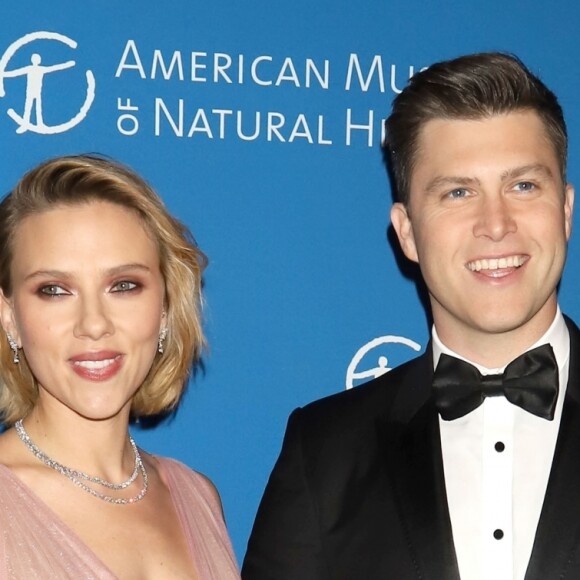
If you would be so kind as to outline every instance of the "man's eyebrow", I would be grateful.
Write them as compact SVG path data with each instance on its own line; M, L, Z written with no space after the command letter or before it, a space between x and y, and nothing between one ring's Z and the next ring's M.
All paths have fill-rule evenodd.
M66 280L70 280L74 278L73 273L59 270L50 269L46 270L38 270L33 272L25 277L25 281L36 278L52 278ZM104 271L104 274L108 276L114 276L121 273L135 271L140 271L148 273L152 270L147 265L139 263L129 263L113 267Z
M458 186L481 185L480 179L462 176L437 176L427 184L426 189L427 192L432 192L444 186Z
M549 167L541 163L535 163L522 166L507 170L502 173L501 177L502 181L517 178L529 173L535 173L547 178L553 178L553 173Z
M553 173L549 167L541 163L533 163L509 169L503 172L500 177L502 181L518 178L528 173L535 173L547 178L553 178ZM481 185L480 179L464 176L437 176L426 185L426 192L433 192L444 186L460 186Z

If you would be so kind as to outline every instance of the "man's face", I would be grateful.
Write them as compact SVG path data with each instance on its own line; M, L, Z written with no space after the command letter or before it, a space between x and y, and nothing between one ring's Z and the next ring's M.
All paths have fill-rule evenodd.
M411 178L409 206L394 205L391 216L404 252L409 259L418 262L429 291L434 321L438 332L445 344L461 353L483 338L511 336L523 343L536 341L549 326L556 312L556 288L564 265L567 242L570 234L574 191L562 183L556 154L536 113L527 110L476 120L432 120L425 124L420 135L415 168Z

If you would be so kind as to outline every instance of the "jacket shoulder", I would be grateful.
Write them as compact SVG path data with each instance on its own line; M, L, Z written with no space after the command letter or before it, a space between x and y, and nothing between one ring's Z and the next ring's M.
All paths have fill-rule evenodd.
M432 369L430 348L428 352L397 367L383 375L357 387L320 399L294 411L293 418L298 419L304 432L312 430L312 436L316 433L327 433L331 431L345 432L352 428L371 423L380 417L395 418L410 413L428 397L430 390L430 376Z

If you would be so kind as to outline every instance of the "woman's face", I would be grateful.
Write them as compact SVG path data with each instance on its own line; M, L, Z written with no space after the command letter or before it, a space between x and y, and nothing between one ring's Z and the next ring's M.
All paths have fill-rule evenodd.
M51 408L72 412L87 418L99 420L129 413L131 399L144 380L156 355L159 333L165 323L163 311L164 283L160 270L157 247L136 215L120 205L99 201L71 206L63 206L25 218L15 231L12 269L13 295L1 301L2 326L19 342L39 386L38 407L47 410Z

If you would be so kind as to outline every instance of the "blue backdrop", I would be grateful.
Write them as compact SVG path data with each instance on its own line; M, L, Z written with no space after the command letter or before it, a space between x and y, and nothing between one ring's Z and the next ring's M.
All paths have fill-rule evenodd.
M153 430L136 432L140 444L150 451L178 458L212 478L220 490L237 556L241 561L257 505L281 442L287 416L297 405L338 391L403 362L424 348L428 335L425 314L413 282L400 273L386 231L391 196L380 156L381 122L409 75L434 61L481 49L516 52L560 97L570 128L570 181L578 181L580 121L578 54L579 5L575 0L479 1L368 0L364 2L294 0L290 3L177 0L171 2L94 0L26 0L3 3L0 27L0 187L7 192L26 169L49 156L96 151L123 160L147 178L192 231L211 261L206 277L206 326L210 344L205 371L191 386L175 419ZM573 236L561 294L562 309L580 321L578 240Z

